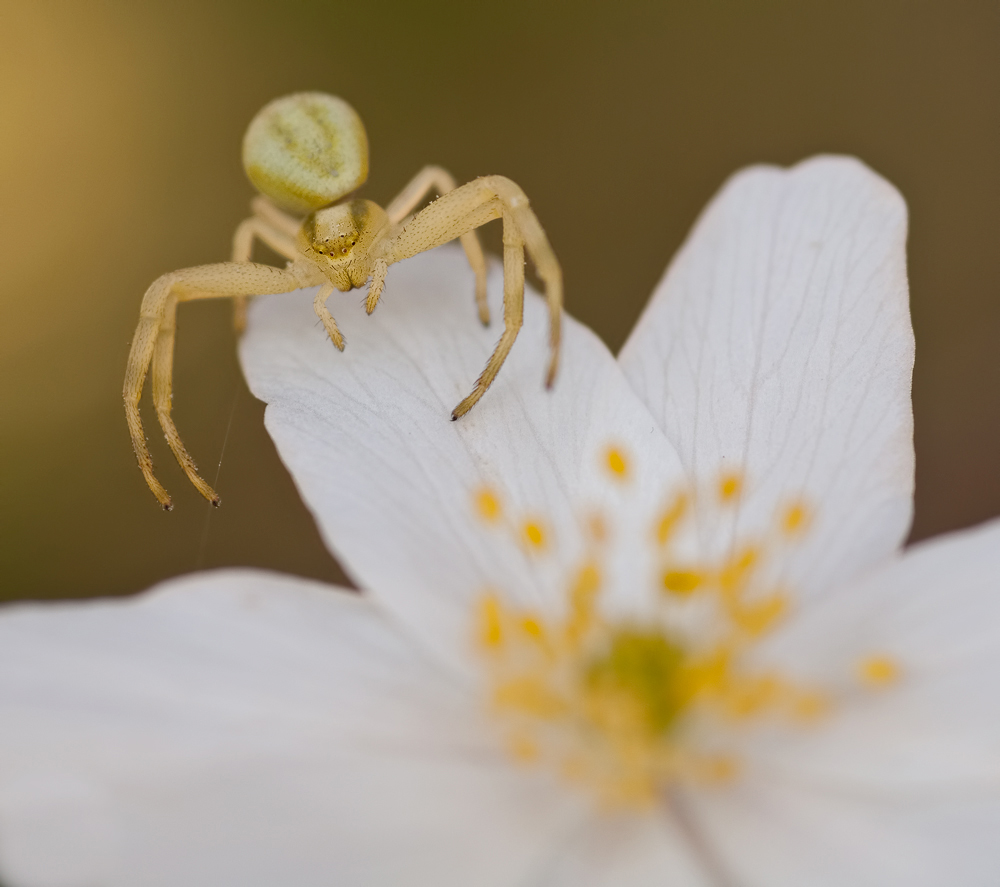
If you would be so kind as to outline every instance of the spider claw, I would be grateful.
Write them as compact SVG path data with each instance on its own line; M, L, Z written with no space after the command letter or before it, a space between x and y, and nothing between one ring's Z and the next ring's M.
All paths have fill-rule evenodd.
M173 510L173 502L169 500L163 503L162 502L162 507L165 512L169 512Z

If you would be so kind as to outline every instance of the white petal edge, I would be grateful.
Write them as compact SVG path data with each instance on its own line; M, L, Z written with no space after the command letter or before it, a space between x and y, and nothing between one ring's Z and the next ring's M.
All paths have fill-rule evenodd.
M223 571L175 580L133 600L9 607L0 610L0 878L20 887L76 887L88 883L134 887L242 885L503 884L523 882L579 822L586 808L547 777L516 768L502 755L463 688L405 642L365 598L316 583L251 571Z
M262 298L253 306L239 355L252 392L267 403L265 423L328 545L354 580L372 594L433 653L468 672L477 598L491 588L525 607L548 609L562 603L568 575L584 555L581 528L588 508L600 506L627 521L649 515L682 475L677 457L625 380L612 355L594 334L564 315L561 372L551 392L542 386L548 354L546 309L539 296L527 290L524 327L495 384L470 414L454 423L449 414L481 371L500 331L498 322L486 330L475 320L472 277L460 248L451 244L391 267L383 302L369 318L357 302L330 304L349 344L343 355L334 349L312 312L312 291ZM614 588L627 596L649 587L630 548L618 545ZM636 479L626 491L617 487L601 463L609 444L627 452ZM485 485L501 496L506 520L489 527L475 514L474 492ZM521 544L518 527L536 517L547 529L549 545L534 554ZM493 318L501 318L502 268L494 262L488 279ZM615 527L619 534L645 547L648 534L633 527Z
M708 206L662 280L619 358L628 379L677 449L692 478L734 469L745 472L747 488L736 529L737 535L760 535L782 508L802 497L816 508L810 537L784 560L783 580L805 594L829 590L895 550L904 539L911 520L914 465L910 389L914 348L909 316L905 262L906 206L893 186L853 158L820 156L788 169L756 166L735 174Z

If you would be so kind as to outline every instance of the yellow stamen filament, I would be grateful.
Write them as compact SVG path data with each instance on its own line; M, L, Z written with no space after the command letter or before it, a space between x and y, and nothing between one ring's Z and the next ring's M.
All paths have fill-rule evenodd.
M501 506L500 501L496 494L488 489L484 488L475 493L475 501L476 511L482 519L488 522L495 522L501 515Z
M740 593L752 577L752 572L759 561L759 554L756 547L746 547L737 553L728 561L724 565L718 576L719 586L729 595Z
M587 563L580 569L571 586L569 593L570 612L566 627L566 638L568 643L574 647L593 626L595 618L595 610L594 606L601 583L600 569L594 564Z
M592 541L600 544L606 541L608 537L608 531L607 524L604 518L601 514L595 513L589 516L586 523L587 530Z
M734 608L732 614L733 621L749 635L755 638L760 636L772 629L779 620L786 614L788 606L787 598L780 594L775 594L765 599L751 604L745 604Z
M862 660L858 667L859 676L862 682L873 687L883 687L894 683L899 679L900 670L896 662L888 656L882 655L875 655Z
M673 532L684 516L687 508L687 496L679 494L660 518L657 525L656 536L658 544L664 546L671 537Z

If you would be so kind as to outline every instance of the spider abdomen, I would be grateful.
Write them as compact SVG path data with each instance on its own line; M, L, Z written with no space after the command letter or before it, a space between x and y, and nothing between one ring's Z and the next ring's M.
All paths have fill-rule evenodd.
M361 119L348 103L336 97L316 92L303 92L280 98L266 105L252 120L244 138L243 163L248 176L256 188L281 208L301 215L331 204L363 184L368 176L368 146L366 133Z

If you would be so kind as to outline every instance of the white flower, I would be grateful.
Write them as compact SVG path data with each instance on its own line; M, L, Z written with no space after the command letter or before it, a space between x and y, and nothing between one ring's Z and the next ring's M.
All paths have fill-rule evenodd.
M522 335L492 391L466 419L451 424L448 414L475 377L497 333L476 326L470 276L457 249L444 248L393 268L383 304L371 319L345 304L337 315L351 347L337 354L313 319L310 293L264 298L255 306L241 356L252 390L269 404L265 422L329 545L364 592L361 596L300 579L231 570L178 579L134 600L8 607L0 617L0 878L14 887L393 884L464 885L986 885L996 883L1000 818L1000 594L1000 524L900 551L911 517L913 463L909 390L913 351L905 274L905 207L893 188L854 160L820 158L786 171L761 166L736 175L709 207L663 281L617 362L592 333L567 318L563 370L554 392L543 391L545 307L529 297Z

